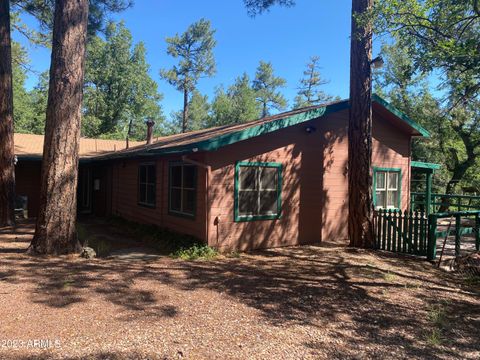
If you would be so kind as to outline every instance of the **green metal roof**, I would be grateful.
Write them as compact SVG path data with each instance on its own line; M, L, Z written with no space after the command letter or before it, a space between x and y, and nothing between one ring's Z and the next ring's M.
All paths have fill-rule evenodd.
M348 108L348 101L344 101L333 103L325 106L312 109L272 121L261 123L258 125L237 131L221 135L205 140L186 145L182 145L178 147L172 147L164 149L153 149L149 150L150 153L163 154L175 152L190 151L197 148L197 151L213 151L225 146L233 144L237 142L255 137L302 123Z
M437 170L441 168L441 165L439 164L425 162L415 161L411 161L411 167L420 168L430 169Z
M416 161L411 161L411 169L412 167L414 171L416 171L420 173L432 173L436 170L440 169L441 165L439 164L431 163Z

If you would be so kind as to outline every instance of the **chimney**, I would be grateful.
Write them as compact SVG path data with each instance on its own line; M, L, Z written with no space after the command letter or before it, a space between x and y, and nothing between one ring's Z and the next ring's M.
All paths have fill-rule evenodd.
M152 119L148 119L146 122L147 126L147 135L146 144L148 145L152 143L153 139L153 127L155 123Z

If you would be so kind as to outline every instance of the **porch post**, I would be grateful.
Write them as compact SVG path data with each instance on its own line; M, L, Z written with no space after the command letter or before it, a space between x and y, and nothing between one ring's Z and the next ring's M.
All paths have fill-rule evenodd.
M426 174L426 191L425 195L426 199L425 200L425 207L427 218L430 213L431 213L432 199L432 173L433 172L429 171Z

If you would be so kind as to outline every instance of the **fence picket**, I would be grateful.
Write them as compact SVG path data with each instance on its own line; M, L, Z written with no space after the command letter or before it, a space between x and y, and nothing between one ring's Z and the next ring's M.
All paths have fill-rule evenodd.
M419 214L418 212L412 213L411 211L411 215L414 216L414 227L413 234L414 232L413 245L413 251L411 251L415 254L418 254L419 252L418 246L419 228L419 220L418 216Z
M396 211L392 211L392 251L395 252L396 252L397 231L397 213Z
M391 246L392 234L392 215L391 210L388 210L388 217L387 215L388 224L387 243L387 250L390 251L392 250Z
M383 219L381 212L377 212L377 214L376 219L377 219L376 223L376 227L375 240L376 248L380 249L381 247L381 241L380 243L381 235L382 218Z
M425 213L426 212L422 211L420 213L420 254L423 255L425 254L426 250L426 236Z
M403 226L402 222L403 218L402 219L402 214L401 210L396 214L398 215L397 230L397 248L396 246L397 252L401 252L402 250L402 226Z
M404 222L402 231L403 231L402 237L401 237L403 242L402 247L402 252L407 252L407 245L408 239L407 241L408 232L407 232L409 221L408 214L406 210L403 212Z
M381 249L385 250L386 248L386 241L387 235L386 237L387 229L387 215L386 211L383 211L381 214L384 220L383 219L382 236L382 245Z

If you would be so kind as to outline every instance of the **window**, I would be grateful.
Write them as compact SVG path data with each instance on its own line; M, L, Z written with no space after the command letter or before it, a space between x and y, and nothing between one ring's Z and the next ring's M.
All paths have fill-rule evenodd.
M374 205L376 209L400 209L401 193L401 169L394 169L374 168Z
M156 168L154 164L142 164L139 166L138 185L138 203L142 205L146 206L155 207L156 187Z
M239 162L236 164L235 177L235 221L240 221L270 219L275 219L280 217L281 209L281 193L282 165L277 163L257 163Z
M169 211L174 214L193 216L195 215L196 201L196 166L182 163L170 163L169 188Z

